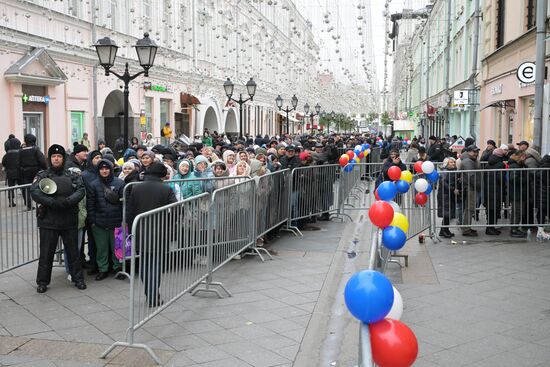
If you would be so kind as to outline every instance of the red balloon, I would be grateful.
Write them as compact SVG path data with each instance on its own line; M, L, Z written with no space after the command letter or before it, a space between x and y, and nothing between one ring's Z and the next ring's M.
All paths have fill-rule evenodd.
M428 196L424 193L417 193L415 197L415 203L422 206L426 204L428 200Z
M369 210L369 217L372 223L378 227L384 229L382 228L388 227L391 223L393 219L394 214L394 210L392 206L388 203L384 201L376 201Z
M354 150L349 150L345 153L350 157L348 158L353 159L355 155L353 151Z
M346 154L344 154L340 157L339 162L339 163L341 167L345 167L349 162L350 159L348 155Z
M423 161L417 161L414 165L414 169L416 173L423 173L422 169L422 165Z
M364 153L362 150L359 155L359 158L362 159L364 158Z
M377 188L374 192L375 199L378 201L379 199L380 201L380 197L378 195L378 191Z
M371 344L373 359L377 366L382 367L407 367L412 366L416 359L418 354L418 342L414 333L403 323L397 320L389 319L386 319L369 325L371 336Z
M402 170L397 166L393 166L388 169L388 175L391 180L396 181L400 179Z

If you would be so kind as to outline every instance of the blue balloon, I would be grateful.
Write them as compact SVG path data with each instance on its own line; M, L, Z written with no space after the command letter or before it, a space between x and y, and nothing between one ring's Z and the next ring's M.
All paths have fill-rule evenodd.
M425 192L423 192L427 195L429 195L432 191L433 189L431 184L428 184L428 186Z
M370 148L370 144L366 143L367 144L363 144L365 145L365 149L369 149Z
M402 248L405 244L407 239L405 232L401 229L395 226L389 226L384 229L382 235L382 244L387 248L391 250L398 250Z
M405 193L409 190L410 184L403 180L398 180L396 183L396 187L398 192L401 193Z
M350 172L353 170L354 166L355 165L351 163L351 160L350 163L347 164L343 169L344 171L349 173Z
M428 174L426 174L426 176L427 180L431 183L437 182L439 178L439 174L438 174L437 170L435 170Z
M358 157L360 155L361 151L360 149L355 149L354 152L356 157Z
M364 152L367 148L368 150L368 144L362 144L362 149Z
M392 285L386 276L376 271L370 270L364 270L354 274L348 281L345 288L345 302L348 309L353 316L363 322L368 323L374 323L383 320L387 315L391 309L394 299L394 295Z
M397 193L397 189L395 184L393 182L389 181L385 181L380 184L378 188L378 195L382 201L391 201L395 197Z

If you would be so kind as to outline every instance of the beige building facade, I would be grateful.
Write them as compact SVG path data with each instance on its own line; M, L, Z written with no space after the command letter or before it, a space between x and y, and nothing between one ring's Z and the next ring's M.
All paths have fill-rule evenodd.
M480 102L480 111L481 115L479 145L484 146L487 139L494 139L497 144L515 144L523 139L532 143L534 120L534 102L535 88L534 83L522 83L518 77L518 68L525 63L534 63L536 56L536 37L535 20L536 0L486 0L483 7L483 45L484 55L482 59L482 76ZM543 118L543 152L548 148L548 134L547 129L548 119L547 112ZM547 55L546 66L548 67L549 60ZM548 93L548 85L544 88ZM547 54L549 50L547 45Z

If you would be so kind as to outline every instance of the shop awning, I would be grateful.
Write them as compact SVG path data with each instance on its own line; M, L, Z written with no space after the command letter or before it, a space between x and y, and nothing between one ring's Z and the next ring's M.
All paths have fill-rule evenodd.
M297 123L300 122L289 113L289 120L293 122ZM286 113L282 111L278 111L279 115L280 115L286 118Z
M7 80L23 84L44 86L45 85L57 85L67 82L67 77L44 48L32 48L25 55L12 65L5 71L4 76Z
M487 104L481 105L477 111L481 111L487 108L511 108L515 108L515 101L513 100L498 100L500 101L495 101Z
M193 105L200 104L200 102L198 98L190 94L186 93L181 93L180 96L180 104L183 105Z

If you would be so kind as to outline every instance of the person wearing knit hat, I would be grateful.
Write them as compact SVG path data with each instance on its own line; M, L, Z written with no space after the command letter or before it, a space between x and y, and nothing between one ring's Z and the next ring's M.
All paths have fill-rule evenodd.
M66 161L65 166L67 169L72 168L77 168L84 172L86 166L86 162L88 153L88 149L85 145L77 144L74 148L72 153Z
M145 174L146 177L151 177L159 179L162 179L166 177L168 173L167 170L166 166L162 163L158 162L153 162L152 164L146 167Z
M115 176L113 163L107 159L102 159L98 164L98 179L93 182L86 201L86 206L88 218L88 222L91 224L97 251L96 255L98 270L95 280L100 281L108 277L110 270L117 272L121 265L115 255L114 248L114 229L121 226L122 218L122 202L123 192L125 184L124 181Z
M123 156L124 162L126 162L129 160L133 158L138 158L137 153L134 149L130 148L127 148Z
M119 178L123 180L132 172L137 170L135 164L129 161L128 162L123 163L121 172L118 177Z
M141 161L143 169L144 169L150 166L155 162L156 158L156 156L154 152L150 151L144 151L141 157Z
M38 173L34 179L30 191L32 199L39 205L37 209L37 225L40 229L39 259L36 280L38 293L45 293L50 283L54 257L59 238L62 238L64 246L67 250L67 257L66 261L70 264L69 268L72 281L78 289L86 289L81 267L78 245L78 204L84 198L86 191L81 178L77 173L71 173L63 167L66 156L65 150L62 146L55 144L48 149L48 158L50 167ZM39 182L45 179L49 179L54 181L56 185L54 192L43 192Z
M146 233L139 231L133 234L136 238L135 243L141 244L140 259L139 276L145 286L143 288L149 308L155 308L161 306L163 303L160 292L163 267L170 244L173 237L168 235L162 228L154 228ZM129 210L128 217L129 227L131 228L136 217L141 214L177 202L177 199L171 187L163 183L162 178L167 175L167 170L163 163L153 162L148 168L144 177L144 182L138 185L133 186L128 205Z

